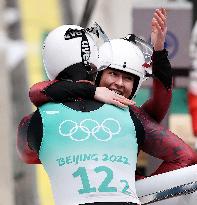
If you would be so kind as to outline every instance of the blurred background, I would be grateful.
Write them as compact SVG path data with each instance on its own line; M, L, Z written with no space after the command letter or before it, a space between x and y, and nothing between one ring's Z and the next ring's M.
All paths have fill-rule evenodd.
M35 83L46 79L41 58L41 49L43 40L49 31L63 24L75 24L85 27L95 21L103 28L110 38L118 38L126 36L129 33L134 33L150 42L151 24L152 15L155 8L166 7L168 14L168 31L165 46L169 52L169 56L173 69L174 83L173 98L171 106L167 115L162 124L169 128L195 149L194 145L196 141L192 128L192 119L188 107L188 94L189 74L192 68L192 64L189 53L189 46L191 38L191 34L194 24L197 19L197 0L183 0L83 0L0 0L0 111L0 130L1 134L0 149L0 205L54 205L49 183L46 175L41 165L28 165L21 162L17 155L16 148L16 143L17 127L21 119L26 115L35 110L28 97L29 88ZM143 153L140 153L138 164L138 168L146 174L150 173L160 162ZM149 96L151 92L151 80L143 84L143 88L136 99L137 105L141 105Z

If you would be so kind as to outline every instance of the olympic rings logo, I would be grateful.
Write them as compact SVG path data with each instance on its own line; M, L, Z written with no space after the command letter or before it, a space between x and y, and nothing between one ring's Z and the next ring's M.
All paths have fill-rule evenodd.
M104 142L111 140L113 135L119 134L121 129L120 123L116 120L112 118L106 118L100 125L96 120L90 119L86 119L82 121L78 124L78 123L72 120L66 120L62 122L59 126L59 134L63 136L68 137L72 140L75 141L83 141L87 140L90 136L91 134L96 140L101 141L106 141ZM80 139L78 134L78 136L73 135L78 132L82 132L82 134L80 134ZM99 136L99 132L104 132L104 134L100 135ZM85 133L85 137L84 135L81 135ZM88 127L87 125L88 123Z

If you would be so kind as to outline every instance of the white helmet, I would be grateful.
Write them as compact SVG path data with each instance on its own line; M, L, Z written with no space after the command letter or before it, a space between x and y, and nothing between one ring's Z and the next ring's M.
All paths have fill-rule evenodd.
M90 34L85 31L82 27L74 25L62 25L49 33L45 40L43 48L43 59L44 65L48 78L51 80L55 79L61 71L62 72L66 68L77 63L81 63L82 62L86 65L95 64L93 65L97 66L98 54L98 49L93 39Z
M103 70L107 67L105 66L110 64L110 66L108 67L112 68L129 73L130 73L138 77L134 80L138 82L134 82L134 86L131 97L134 97L138 91L142 83L146 78L146 71L144 66L143 66L146 62L145 63L145 58L143 53L138 46L131 42L125 39L114 39L110 41L110 42L112 49L112 54L108 53L109 49L106 49L104 44L100 47L99 52L100 60L99 71ZM109 63L108 56L112 56L112 61L110 62Z

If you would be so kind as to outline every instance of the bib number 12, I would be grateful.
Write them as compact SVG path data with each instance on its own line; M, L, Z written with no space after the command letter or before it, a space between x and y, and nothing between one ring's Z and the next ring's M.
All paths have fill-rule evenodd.
M106 173L106 176L99 186L98 189L99 192L117 192L117 188L115 187L110 187L109 185L110 183L113 179L113 171L109 168L105 166L99 166L94 169L95 173L104 172ZM73 173L73 175L76 179L76 177L80 177L82 182L83 188L78 190L79 194L89 193L94 192L96 192L96 187L91 187L86 169L84 168L86 167L79 167L76 172ZM124 188L122 189L122 193L129 195L132 194L126 190L130 189L129 188L128 182L125 180L120 180L121 183L124 183Z

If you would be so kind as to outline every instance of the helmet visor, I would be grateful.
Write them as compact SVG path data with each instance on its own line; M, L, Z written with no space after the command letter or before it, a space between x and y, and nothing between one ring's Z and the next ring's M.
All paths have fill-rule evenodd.
M138 47L142 52L144 56L145 62L145 64L143 65L146 71L147 75L148 76L152 74L152 67L151 69L152 64L152 60L153 48L149 43L138 37L134 34L130 34L128 35L124 38L122 39L128 40L128 41L133 43L138 46Z
M100 26L98 23L94 22L93 25L85 29L86 32L90 35L93 40L95 44L98 49L98 51L100 47L104 45L105 46L106 54L105 62L102 62L105 60L98 54L97 59L94 59L94 63L95 61L96 63L97 70L96 71L103 69L104 69L110 66L110 62L112 62L112 47L110 43L110 41L107 35L104 31ZM91 71L94 72L95 72L95 70ZM107 62L106 60L107 57Z
M138 46L138 47L142 52L144 56L146 64L150 66L151 66L152 60L151 58L153 53L153 48L149 43L138 37L134 34L129 34L124 38L123 39L130 41L128 42L133 42L134 44Z

